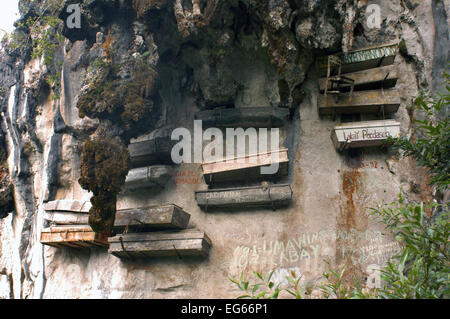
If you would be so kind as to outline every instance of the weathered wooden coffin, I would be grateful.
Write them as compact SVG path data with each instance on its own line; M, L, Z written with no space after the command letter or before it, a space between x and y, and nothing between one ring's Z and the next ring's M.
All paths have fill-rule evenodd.
M218 109L203 111L196 113L195 118L197 120L203 120L202 126L205 127L263 127L267 128L284 126L289 116L289 110L284 108L264 107L247 107L245 108L240 108Z
M118 235L109 239L110 246L108 252L117 257L126 259L131 258L164 257L169 256L177 257L186 256L207 256L211 245L211 241L203 231L192 229L189 230L141 233L131 233Z
M335 126L335 127L332 133L332 139L336 148L340 150L351 148L355 148L377 146L383 145L387 138L391 137L395 138L400 136L400 123L393 120L384 120L380 121L374 121L362 122L346 123Z
M136 208L124 210L117 210L114 225L114 230L116 233L124 231L126 229L130 232L142 232L154 229L185 229L188 225L190 217L190 214L186 213L183 209L175 205L172 204L168 205L140 208Z
M232 188L228 189L219 189L204 191L197 191L194 195L199 206L205 210L217 208L255 207L270 207L275 208L289 205L292 199L293 192L290 185L271 185L266 188L261 186L257 187Z
M106 235L93 232L90 226L55 226L42 230L41 235L41 244L52 246L57 248L68 247L86 249L84 248L104 247L108 247L108 238Z
M203 163L202 168L205 181L208 184L219 182L246 180L254 179L259 180L263 179L268 180L282 176L286 176L288 173L289 162L287 149L280 150L241 157L232 158L219 162ZM277 163L279 164L279 168L276 174L270 175L261 174L261 167Z
M67 200L58 200L50 202L44 204L43 207L45 211L44 214L44 219L52 224L61 225L88 225L89 214L88 213L92 205L89 201Z
M377 90L361 91L353 92L351 99L349 93L345 93L337 95L328 94L326 97L322 93L318 98L319 113L322 115L329 115L334 113L339 114L373 113L382 113L382 107L384 107L384 113L396 113L400 105L400 97L398 93L395 89L383 90L385 91Z
M393 64L398 51L398 43L396 42L364 48L348 52L347 54L341 53L333 55L341 59L343 63L342 68L342 73L347 73L370 69ZM317 64L320 76L326 76L328 64L328 56L317 58Z
M394 87L396 84L398 79L398 75L397 71L395 67L391 65L392 66L388 66L377 68L345 74L345 76L354 80L355 82L354 84L355 90L361 90L380 89L381 87L386 88ZM322 93L323 91L324 93L327 79L326 77L319 80L319 86ZM350 89L350 84L345 84L341 86L345 89Z
M122 189L122 194L128 194L140 189L146 189L156 187L163 187L168 181L172 175L172 168L169 166L153 166L136 168L129 171Z
M133 168L139 167L143 167L158 164L165 164L169 165L173 164L171 157L171 152L173 147L177 142L171 140L170 136L166 136L162 137L157 137L147 140L134 143L131 143L128 147L130 154L131 160L131 164Z

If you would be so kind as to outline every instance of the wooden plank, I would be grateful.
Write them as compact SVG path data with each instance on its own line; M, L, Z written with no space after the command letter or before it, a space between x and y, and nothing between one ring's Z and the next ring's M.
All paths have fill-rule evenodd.
M61 246L65 246L75 248L85 248L101 246L105 247L108 246L108 239L106 235L94 233L92 230L86 231L89 226L71 227L52 227L48 229L44 229L41 233L41 238L40 242L45 245L48 245L56 247Z
M133 168L139 167L143 167L158 164L165 164L169 165L173 164L171 157L171 152L173 147L177 142L172 140L168 135L164 137L158 137L151 139L134 143L131 143L128 147L130 154L131 160L131 164Z
M329 115L335 112L338 114L374 113L381 113L381 109L384 105L384 113L396 113L400 105L400 97L398 93L394 88L389 90L384 90L384 96L381 90L359 91L353 92L351 100L349 94L350 93L339 94L337 100L335 95L327 95L326 98L323 94L319 95L318 100L319 113L322 115Z
M332 56L337 56L343 62L342 69L343 74L385 66L393 64L398 51L398 42L391 43L363 48L351 51L346 54L342 53L335 54ZM317 65L320 76L327 76L328 56L317 58Z
M216 182L233 181L253 179L261 180L260 179L268 180L287 175L289 165L288 150L286 149L264 153L263 153L230 159L225 159L221 162L203 163L202 166L205 182L211 184ZM269 175L261 174L261 167L262 167L277 163L279 164L279 168L277 174Z
M114 226L114 231L121 232L127 227L129 232L144 231L154 229L168 228L171 229L183 229L187 227L190 219L190 214L186 213L183 209L175 205L171 204L169 205L148 207L142 208L137 208L117 211L116 214Z
M217 109L203 111L195 113L195 120L203 120L202 127L257 127L255 128L263 127L267 128L284 126L289 116L289 110L284 108L270 107L247 107L245 108L239 108Z
M163 187L168 181L172 175L172 168L169 166L158 165L160 166L153 166L136 168L130 170L126 178L124 186L123 185L121 194L128 194L140 189L146 189L156 187Z
M57 200L45 203L43 205L44 210L49 212L54 211L64 212L81 213L88 213L92 205L89 201L69 200L63 199L65 200Z
M379 89L383 86L384 89L390 88L395 86L397 82L398 78L398 74L397 69L393 66L386 66L378 68L350 73L345 74L345 76L355 80L355 90L362 90ZM320 78L319 83L320 90L322 93L324 92L327 78ZM343 87L349 89L350 89L350 85L345 84Z
M197 191L195 194L196 200L199 206L204 209L246 207L251 207L255 206L260 207L279 207L289 205L292 199L292 189L290 185L271 185L267 188L261 187L247 187L243 188L221 189L202 191Z
M179 256L207 256L212 243L205 233L197 230L184 230L176 232L160 232L118 235L109 239L110 246L108 251L116 257L123 258L142 257L142 254L150 257Z
M85 213L76 213L60 211L51 211L49 212L45 212L44 215L44 219L49 222L54 224L61 225L87 225L89 221L89 214Z
M332 133L332 139L335 146L338 150L353 148L367 147L380 146L384 144L388 137L393 137L395 138L400 136L400 123L393 120L383 120L381 121L376 121L360 122L340 124L335 127Z

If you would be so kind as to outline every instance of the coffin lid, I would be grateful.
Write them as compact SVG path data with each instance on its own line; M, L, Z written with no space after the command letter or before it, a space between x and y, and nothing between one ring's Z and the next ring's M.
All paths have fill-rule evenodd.
M334 127L335 130L350 129L359 129L370 128L383 127L396 126L400 126L400 123L394 120L378 120L374 121L354 122L345 123L342 123Z

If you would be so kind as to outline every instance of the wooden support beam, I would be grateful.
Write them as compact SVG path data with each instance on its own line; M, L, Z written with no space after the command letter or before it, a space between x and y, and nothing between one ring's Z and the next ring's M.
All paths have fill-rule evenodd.
M337 150L342 150L352 148L370 147L383 145L389 136L395 138L400 136L400 123L393 120L383 120L381 121L374 121L360 122L346 123L335 126L335 127L332 133L332 140Z
M331 96L332 95L325 96L321 94L318 98L319 115L332 115L333 113L342 114L371 113L379 113L382 107L384 107L384 113L396 113L400 105L400 97L398 93L395 89L392 89L383 91L379 90L361 91L353 92L352 97L347 93Z
M284 126L288 120L289 114L289 110L285 108L269 107L247 107L245 108L239 108L217 109L202 111L195 114L195 119L204 121L202 122L203 127L256 127L254 128L262 127L267 128Z
M133 258L142 258L142 254L148 257L161 257L170 256L174 257L189 256L207 256L211 246L211 242L207 235L203 232L198 230L188 229L190 230L176 231L155 232L147 233L121 234L109 239L110 246L108 252L117 257L126 259Z
M290 185L271 185L268 187L251 187L219 189L204 191L197 191L195 194L196 201L201 208L207 210L217 208L259 207L270 207L274 208L283 206L287 206L291 202L293 193Z
M144 208L137 208L117 211L116 214L114 226L114 231L117 233L123 232L126 228L130 232L141 232L156 229L183 229L187 227L190 219L190 214L186 213L183 209L175 205L171 204L169 205L148 207Z
M216 182L220 182L246 180L270 180L282 176L286 176L288 173L289 162L287 149L283 149L281 150L229 159L219 162L203 163L202 166L205 182L208 184L212 184ZM261 174L261 167L279 163L278 171L274 174L270 175Z
M362 90L381 89L381 87L387 89L396 85L398 78L398 74L396 68L393 66L387 66L383 67L377 68L351 73L347 73L345 76L355 80L354 87L355 90ZM324 92L326 86L327 78L321 78L319 81L320 92ZM341 86L349 90L351 85L344 84Z
M170 136L166 136L164 137L158 137L144 141L137 142L135 143L131 143L128 147L130 154L131 160L131 164L133 168L139 167L143 167L151 165L160 164L172 165L171 152L173 147L177 142L171 140Z

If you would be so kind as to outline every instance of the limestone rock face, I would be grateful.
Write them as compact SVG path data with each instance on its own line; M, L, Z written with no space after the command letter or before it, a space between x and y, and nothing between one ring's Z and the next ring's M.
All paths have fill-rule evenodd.
M439 90L438 76L448 60L449 48L448 29L449 1L257 0L136 0L130 1L88 0L80 3L81 28L69 28L65 22L69 15L65 9L74 1L63 1L55 14L62 22L54 31L65 38L55 42L51 63L46 52L42 56L31 54L33 48L5 45L0 51L0 125L4 142L0 145L0 204L0 298L234 298L240 294L227 278L275 270L275 277L281 284L289 270L299 271L307 284L319 282L329 260L334 265L347 265L355 278L371 277L370 286L378 281L374 274L399 247L392 237L383 234L383 227L368 218L366 207L395 200L402 188L411 200L431 200L425 172L408 159L402 159L392 150L367 149L337 153L330 137L338 119L318 115L319 75L314 63L318 56L396 41L404 40L394 64L398 72L397 90L401 99L399 111L389 117L401 123L402 135L411 135L411 113L406 109L420 89ZM117 179L96 171L101 160L95 156L82 156L83 146L90 140L112 140L121 145L171 133L174 128L187 128L193 136L195 113L216 108L225 108L284 107L289 109L290 117L280 132L281 145L289 150L289 173L276 183L291 185L293 192L292 205L277 210L239 207L232 212L207 213L196 204L195 192L207 189L200 163L173 165L170 175L161 187L123 192L118 189L126 182L124 171ZM117 210L171 204L175 204L191 215L189 228L197 228L207 233L212 245L208 258L182 257L122 261L101 248L86 249L54 248L40 244L41 230L50 226L45 216L45 203L57 200L89 201L93 197L107 199L108 225L112 226L115 201ZM81 173L88 175L100 190L114 189L114 197L106 191L97 196L80 186ZM380 28L368 24L368 4L376 4L380 10ZM42 11L38 2L22 1L29 10L22 10L21 22ZM261 185L245 181L230 183L230 187ZM361 121L375 120L377 116L362 114ZM94 217L101 219L101 209Z

